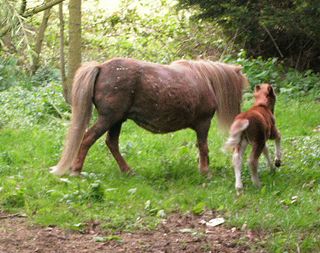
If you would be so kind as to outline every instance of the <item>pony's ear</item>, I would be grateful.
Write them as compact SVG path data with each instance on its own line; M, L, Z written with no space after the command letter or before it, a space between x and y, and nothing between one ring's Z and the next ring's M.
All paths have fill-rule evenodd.
M255 90L256 92L260 90L261 88L261 86L260 85L256 85L255 88Z
M270 84L268 87L268 95L271 97L275 97L276 96L273 88Z

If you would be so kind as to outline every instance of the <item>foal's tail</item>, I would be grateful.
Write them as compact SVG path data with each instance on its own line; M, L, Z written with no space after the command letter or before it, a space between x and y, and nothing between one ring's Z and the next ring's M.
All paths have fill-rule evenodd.
M229 137L224 146L225 150L231 150L235 148L240 144L242 136L244 130L248 128L249 124L249 120L247 119L236 119L231 126L230 130L230 134Z
M228 130L232 123L236 115L240 113L243 89L248 86L248 80L246 76L241 72L242 67L234 65L219 63L215 65L215 69L214 73L215 79L212 83L216 97L217 107L217 116L220 126L224 129Z
M92 103L94 88L95 81L98 74L100 70L99 63L95 62L89 62L82 65L77 71L74 78L72 88L72 116L71 125L69 128L63 151L62 156L59 162L56 166L50 168L52 173L56 175L62 175L66 173L70 168L73 161L76 157L78 152L86 129L90 121L92 114Z

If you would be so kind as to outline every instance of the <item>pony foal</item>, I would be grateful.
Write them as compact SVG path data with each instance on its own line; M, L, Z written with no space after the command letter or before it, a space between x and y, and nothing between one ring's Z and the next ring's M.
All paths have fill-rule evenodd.
M252 144L252 152L249 159L249 166L252 172L251 177L254 184L259 187L261 184L258 175L258 160L262 152L265 156L268 164L273 173L275 169L270 159L266 141L269 139L275 140L276 148L276 153L275 166L278 167L281 165L281 155L280 144L281 136L275 125L274 109L276 100L276 96L272 87L270 84L262 84L256 86L254 92L255 102L252 108L245 112L240 113L235 119L230 128L230 135L225 145L226 148L233 148L233 162L235 174L235 186L238 195L243 191L243 185L241 179L241 172L243 156L246 148L249 143Z

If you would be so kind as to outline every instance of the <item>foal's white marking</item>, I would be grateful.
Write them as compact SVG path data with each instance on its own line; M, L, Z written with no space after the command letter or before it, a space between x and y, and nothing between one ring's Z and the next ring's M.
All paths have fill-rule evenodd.
M61 167L57 166L52 166L54 167L50 167L50 169L49 169L51 174L58 176L62 176L62 175L66 174L67 170L66 170Z
M244 152L248 144L248 142L247 141L243 139L237 146L238 147L235 147L233 155L233 160L235 176L236 182L235 180L235 185L237 192L238 196L240 194L243 188L241 177L242 164Z
M267 146L266 144L264 150L263 148L263 153L267 161L267 163L271 171L275 170L274 169L274 168L273 164L270 158L269 151Z

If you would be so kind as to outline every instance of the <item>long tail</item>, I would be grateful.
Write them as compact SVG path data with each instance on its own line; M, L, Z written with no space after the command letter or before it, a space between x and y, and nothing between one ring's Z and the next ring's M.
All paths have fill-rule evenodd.
M211 83L215 91L217 106L217 117L219 122L219 126L223 129L228 130L232 123L236 115L240 113L243 89L248 86L248 80L245 75L241 73L242 67L223 63L219 63L215 65L216 70L215 73L215 81Z
M70 168L73 161L76 157L78 152L86 129L90 121L92 114L92 101L95 81L98 74L100 70L99 63L95 62L89 62L82 65L77 71L74 78L72 88L72 116L71 125L69 128L63 151L62 156L60 160L56 166L50 168L52 174L59 175L59 176L65 174Z
M243 131L248 128L249 124L249 120L247 119L236 119L231 126L230 130L230 134L229 137L224 146L225 150L231 150L235 148L240 144Z

